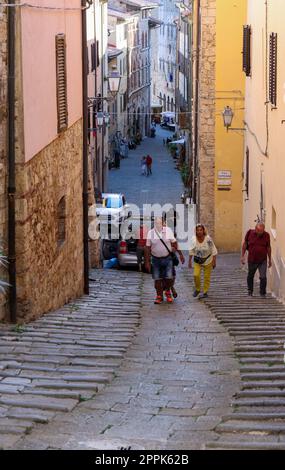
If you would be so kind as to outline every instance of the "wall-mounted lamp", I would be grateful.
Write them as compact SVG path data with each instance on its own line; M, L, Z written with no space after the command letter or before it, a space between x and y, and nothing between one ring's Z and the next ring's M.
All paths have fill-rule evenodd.
M120 74L117 69L115 65L108 77L109 89L110 92L114 99L116 97L118 93L120 88L121 78Z
M224 127L226 127L228 133L229 130L234 131L246 131L246 128L233 128L231 127L234 115L234 113L231 107L227 106L226 106L222 114L223 115Z
M100 130L103 126L104 122L104 113L102 112L98 112L96 116L97 121L97 125Z

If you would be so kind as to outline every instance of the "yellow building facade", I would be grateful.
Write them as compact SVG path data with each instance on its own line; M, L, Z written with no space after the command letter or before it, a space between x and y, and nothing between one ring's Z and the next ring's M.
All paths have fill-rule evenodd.
M242 29L246 19L247 0L216 0L216 71L215 94L216 103L215 124L215 219L214 226L215 240L221 251L231 252L240 250L242 230L242 216L243 184L242 180L244 145L244 131L235 129L243 129L245 86L245 77L242 71L241 53L242 49ZM234 113L232 129L226 130L222 115L223 111L228 105Z
M284 26L285 10L285 0L248 0L248 12L247 23L250 35L248 57L250 68L250 72L246 79L246 102L245 125L246 129L244 174L245 178L244 184L245 190L243 220L243 234L250 228L254 227L257 218L264 220L267 230L271 236L273 255L273 266L269 273L271 290L279 298L285 300L285 176L284 138L285 134L285 63L284 59L285 45L285 30Z
M239 251L241 246L242 227L243 183L242 179L244 148L244 130L228 130L224 127L223 116L224 107L230 107L234 114L233 127L243 129L245 89L245 78L242 69L243 26L246 22L247 6L247 0L192 0L193 40L193 169L195 186L193 191L197 206L197 220L206 224L218 247L219 251L228 252Z

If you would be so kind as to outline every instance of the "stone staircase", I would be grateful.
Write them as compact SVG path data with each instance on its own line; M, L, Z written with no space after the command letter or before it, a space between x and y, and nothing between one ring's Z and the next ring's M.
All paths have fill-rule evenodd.
M285 306L272 297L262 299L259 295L258 284L255 288L255 294L252 298L247 296L246 279L246 273L235 264L236 268L227 261L226 255L222 264L214 271L210 297L205 302L232 337L240 364L241 388L234 397L232 403L232 414L224 416L222 422L214 429L220 437L216 441L208 443L206 449L285 449L285 370L284 355L285 333Z
M139 322L142 276L138 273L131 273L106 270L91 271L90 296L84 296L57 311L45 315L38 320L22 326L0 325L0 448L10 448L23 435L30 432L35 423L47 423L53 419L55 414L68 412L81 402L90 399L112 379L124 356L132 340Z

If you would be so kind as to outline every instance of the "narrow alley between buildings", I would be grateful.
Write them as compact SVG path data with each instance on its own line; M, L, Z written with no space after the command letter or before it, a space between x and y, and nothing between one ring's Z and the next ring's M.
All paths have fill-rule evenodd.
M1 327L0 393L0 430L1 448L8 449L116 449L122 448L143 449L268 448L285 448L282 438L283 424L278 422L283 410L281 359L278 346L284 339L285 309L274 300L268 299L265 303L246 297L245 276L238 266L239 258L233 255L220 255L210 299L205 303L192 298L193 284L192 275L187 267L179 268L177 279L178 298L173 305L153 306L153 282L150 275L126 270L91 270L90 275L91 295L83 297L57 311L46 315L41 319L17 328ZM129 200L136 203L178 201L181 190L180 176L170 155L162 142L169 134L165 131L159 131L156 139L147 139L122 162L120 168L112 170L110 177L111 191L124 191ZM140 157L150 152L153 158L153 175L148 177L140 175ZM272 387L266 382L270 376L277 382ZM171 180L171 189L165 191ZM260 340L254 336L259 332Z

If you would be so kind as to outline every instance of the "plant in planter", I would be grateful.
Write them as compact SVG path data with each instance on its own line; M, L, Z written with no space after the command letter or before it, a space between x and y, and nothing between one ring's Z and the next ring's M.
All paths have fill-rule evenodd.
M171 142L168 146L171 156L174 157L176 156L177 149L175 144L171 144Z
M180 170L182 180L185 187L187 187L189 186L190 174L190 170L189 165L188 165L184 163L181 167Z

